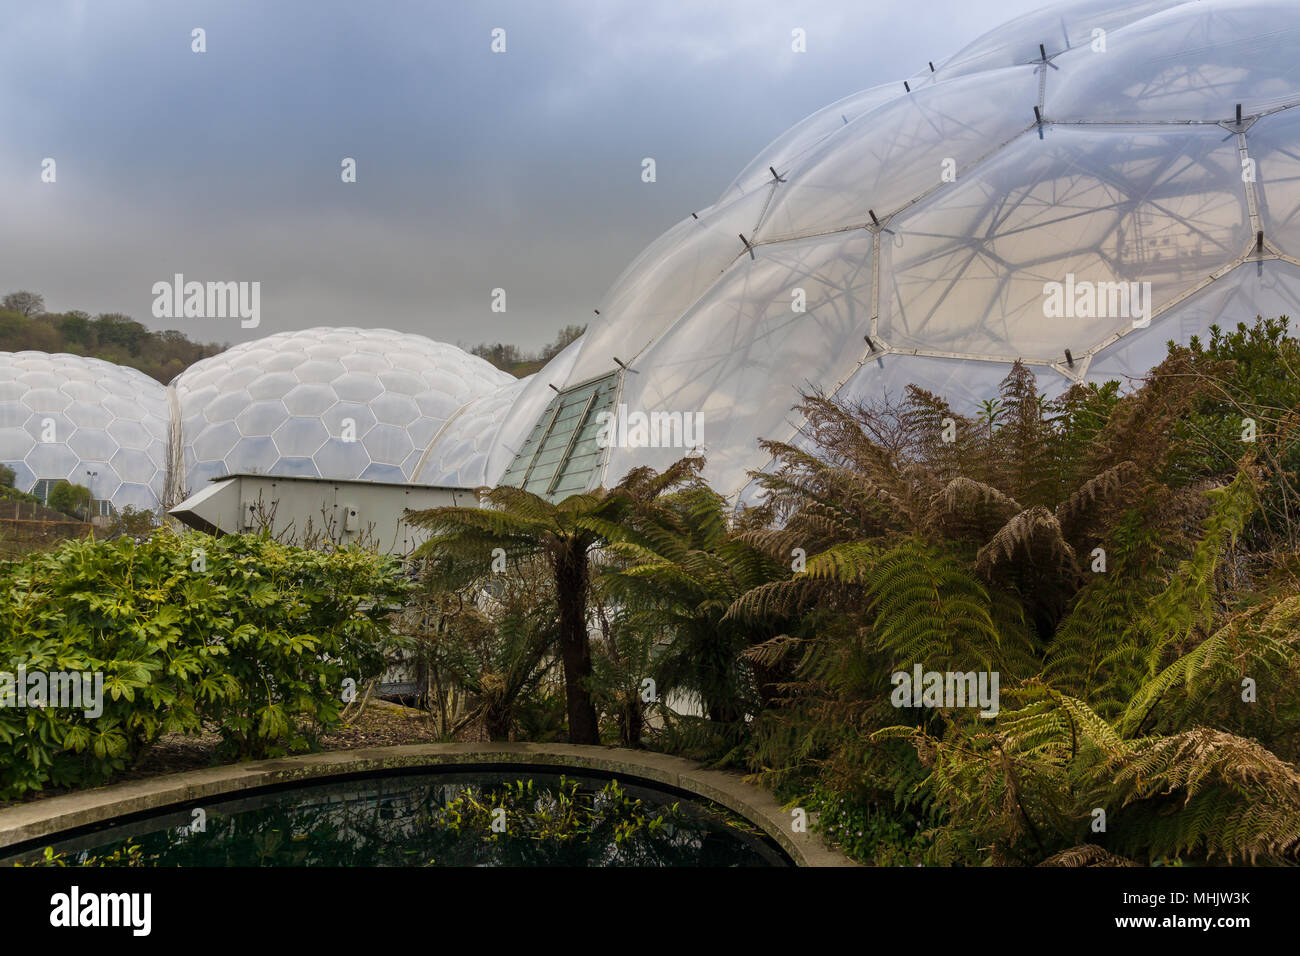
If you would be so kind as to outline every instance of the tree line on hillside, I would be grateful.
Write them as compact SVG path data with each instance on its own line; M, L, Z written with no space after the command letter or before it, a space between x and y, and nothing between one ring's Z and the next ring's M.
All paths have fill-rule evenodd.
M27 291L7 293L0 302L0 349L11 351L31 350L52 353L68 353L100 359L136 369L165 384L193 363L223 351L228 345L192 342L183 332L172 330L154 332L125 314L103 313L93 317L80 309L57 313L46 312L42 295Z
M470 353L484 359L500 369L521 378L534 373L585 332L587 326L571 324L563 327L552 342L546 345L537 353L526 352L516 345L504 343L482 343L469 348Z

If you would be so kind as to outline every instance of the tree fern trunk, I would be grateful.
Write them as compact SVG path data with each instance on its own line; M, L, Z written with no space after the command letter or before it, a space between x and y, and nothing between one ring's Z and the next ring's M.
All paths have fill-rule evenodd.
M643 708L639 699L634 698L624 703L620 723L620 740L623 746L632 749L640 748L644 722Z
M555 560L556 595L559 607L561 650L566 687L566 698L570 742L580 744L599 744L597 719L588 684L592 671L591 651L587 633L586 608L588 565L586 542L573 540L561 544Z
M509 741L509 732L511 721L511 710L509 706L498 703L487 708L484 713L484 728L491 742Z

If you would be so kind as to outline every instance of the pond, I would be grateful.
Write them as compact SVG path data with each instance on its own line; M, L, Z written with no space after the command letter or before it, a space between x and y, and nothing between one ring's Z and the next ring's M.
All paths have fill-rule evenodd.
M348 779L254 793L112 822L52 842L47 840L1 858L0 865L47 863L47 845L57 861L72 865L203 866L565 866L720 867L791 866L791 861L769 836L731 811L701 799L636 782L589 774L538 772L515 769L436 771Z

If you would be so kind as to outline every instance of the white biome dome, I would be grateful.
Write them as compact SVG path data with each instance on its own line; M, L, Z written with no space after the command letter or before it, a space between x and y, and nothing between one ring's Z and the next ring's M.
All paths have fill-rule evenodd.
M137 370L97 359L37 352L0 352L0 462L13 469L18 490L43 492L49 483L63 479L90 487L94 496L113 505L157 510L201 489L208 479L239 473L399 482L412 481L427 457L433 440L454 416L468 429L466 454L458 456L442 483L482 474L487 455L473 456L473 443L500 432L495 421L529 385L456 347L413 334L383 329L313 328L247 342L194 364L165 387ZM486 417L456 414L461 407L496 398Z
M802 391L820 390L852 401L900 393L910 382L940 393L961 411L990 394L1017 359L1033 368L1042 391L1055 395L1074 382L1141 376L1165 355L1166 342L1205 333L1210 325L1292 313L1300 299L1300 34L1300 4L1293 0L1089 0L1059 5L1009 23L916 76L850 96L800 123L765 149L709 208L688 216L649 246L614 283L575 354L559 357L538 373L534 400L493 416L521 439L512 459L488 464L486 478L556 497L619 480L633 465L667 466L685 450L598 441L601 412L673 416L700 421L709 481L722 493L737 493L765 462L758 438L789 440L799 424L790 411Z
M240 473L400 482L413 480L417 465L437 433L460 407L517 380L464 350L417 335L383 329L315 328L281 333L239 345L190 367L172 382L180 404L185 470L189 493L197 492L209 478Z
M65 481L87 487L95 499L111 502L115 507L154 510L159 506L166 473L169 419L165 387L141 372L98 359L66 354L25 351L0 353L0 462L13 470L18 490L45 492L54 482Z

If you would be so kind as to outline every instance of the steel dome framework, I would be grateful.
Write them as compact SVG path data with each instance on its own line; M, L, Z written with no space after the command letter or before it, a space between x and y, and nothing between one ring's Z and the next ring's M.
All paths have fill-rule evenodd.
M1300 6L1291 0L1090 0L1055 6L996 29L948 60L904 81L856 93L803 121L766 148L709 208L684 219L648 247L614 284L576 352L537 373L555 390L547 406L515 405L500 417L516 457L488 466L481 477L557 494L616 480L635 464L666 467L683 449L594 447L593 417L619 403L633 409L704 413L708 479L723 493L739 492L762 464L757 438L789 439L799 428L789 413L800 391L815 389L857 401L917 384L947 396L959 409L989 395L1014 361L1026 362L1050 395L1076 382L1141 376L1163 356L1168 339L1185 340L1217 321L1293 312L1300 301L1300 43ZM1050 318L1044 306L1047 285L1068 283L1113 295L1116 282L1150 296L1143 317L1132 307ZM616 381L601 405L574 402L594 381ZM429 455L432 462L452 458L450 434ZM526 482L539 465L564 481ZM425 475L435 480L458 477L455 468Z

